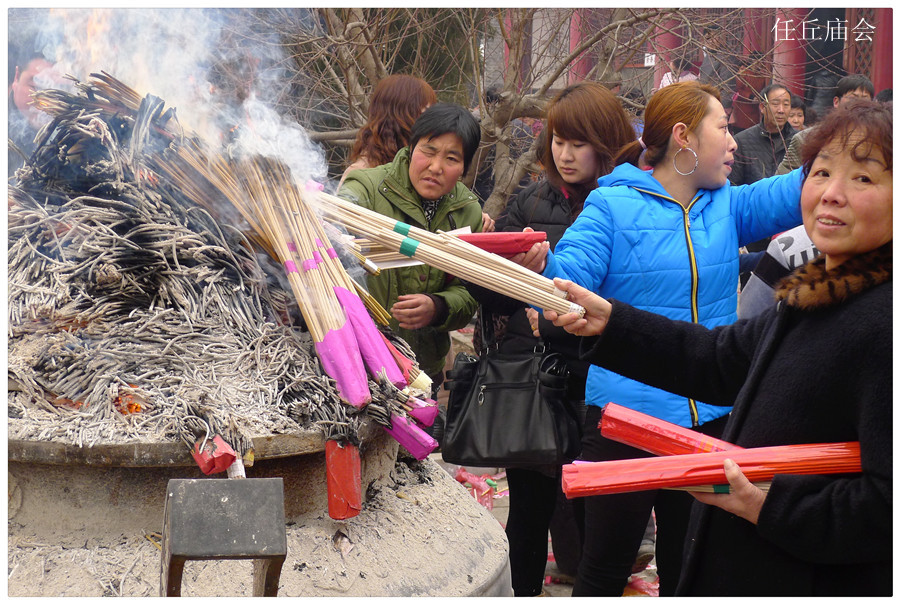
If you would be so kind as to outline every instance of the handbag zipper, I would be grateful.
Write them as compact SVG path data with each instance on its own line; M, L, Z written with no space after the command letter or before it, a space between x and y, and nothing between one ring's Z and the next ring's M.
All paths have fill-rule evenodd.
M478 405L483 405L484 399L484 391L488 388L494 389L503 388L529 388L533 385L526 383L494 383L480 386L477 398Z

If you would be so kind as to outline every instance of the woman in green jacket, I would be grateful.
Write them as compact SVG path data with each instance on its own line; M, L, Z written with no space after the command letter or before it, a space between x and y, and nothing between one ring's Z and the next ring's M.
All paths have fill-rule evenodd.
M482 210L476 196L459 181L469 166L480 141L480 127L468 109L455 104L437 103L425 110L413 125L409 145L398 151L392 162L374 168L351 171L337 193L340 197L399 221L433 232L468 227L474 232L482 231ZM392 314L391 327L415 352L420 368L433 380L433 395L442 382L445 359L450 347L449 332L467 325L478 306L459 279L430 266L422 264L382 271L378 276L367 276L368 291Z

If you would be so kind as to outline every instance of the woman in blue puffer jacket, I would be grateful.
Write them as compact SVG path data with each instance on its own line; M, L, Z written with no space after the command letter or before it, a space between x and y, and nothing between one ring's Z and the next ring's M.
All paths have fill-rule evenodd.
M670 85L656 93L647 104L643 137L625 146L617 156L617 166L587 198L584 209L551 253L537 245L519 260L525 265L542 271L545 276L567 278L604 297L616 299L676 319L699 323L711 327L736 321L739 247L800 224L800 170L745 186L731 186L728 180L737 146L728 129L726 115L715 88L692 81ZM669 490L589 497L585 502L584 548L573 595L622 595L652 510L657 522L656 558L661 595L673 594L680 573L683 543L692 499L688 494ZM603 438L598 427L602 406L610 401L715 436L720 435L730 408L716 407L658 390L593 365L589 371L586 394L588 407L581 459L595 461L642 457L650 454Z

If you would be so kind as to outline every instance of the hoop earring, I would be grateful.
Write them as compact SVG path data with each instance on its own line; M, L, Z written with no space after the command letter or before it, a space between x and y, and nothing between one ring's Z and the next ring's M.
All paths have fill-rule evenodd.
M684 176L688 176L692 174L698 168L699 159L695 151L689 147L683 147L678 150L673 158L673 166L676 172L680 175ZM683 151L689 151L694 157L695 162L693 168L688 172L682 172L677 166L677 155Z

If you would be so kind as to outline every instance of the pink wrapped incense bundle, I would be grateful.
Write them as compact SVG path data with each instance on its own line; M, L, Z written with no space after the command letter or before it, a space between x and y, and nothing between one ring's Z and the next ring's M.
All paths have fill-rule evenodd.
M408 415L414 419L419 424L427 427L432 426L439 412L439 408L437 402L431 399L421 400L410 396L406 403L406 408Z
M344 288L335 286L334 290L352 327L361 355L369 374L373 376L384 375L395 386L401 389L409 385L397 363L386 345L383 336L377 327L358 296Z
M396 414L392 414L390 419L393 427L389 428L383 425L383 429L389 434L414 457L418 460L421 460L428 456L438 445L437 441L418 427L407 418Z
M609 439L658 455L677 455L741 449L735 445L622 406L611 402L604 407L600 427L602 436Z
M658 489L723 484L727 484L723 466L724 459L732 459L751 482L769 481L777 474L811 475L862 472L858 442L841 443L788 445L753 448L604 462L580 462L563 466L562 488L568 498Z

